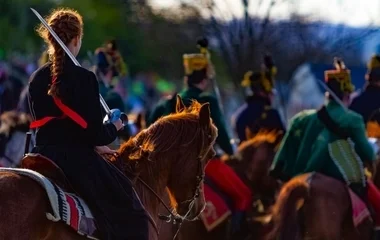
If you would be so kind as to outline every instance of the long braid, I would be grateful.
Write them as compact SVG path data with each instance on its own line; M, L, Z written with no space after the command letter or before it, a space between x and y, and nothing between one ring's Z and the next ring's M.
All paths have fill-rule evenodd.
M83 24L82 17L75 10L67 9L56 9L47 17L47 21L49 25L54 31L66 46L75 38L82 35L83 31ZM48 91L48 94L54 97L60 96L59 87L60 83L59 78L63 72L65 56L65 52L62 48L46 28L41 24L37 31L39 34L49 46L48 52L51 63L51 70L52 82Z

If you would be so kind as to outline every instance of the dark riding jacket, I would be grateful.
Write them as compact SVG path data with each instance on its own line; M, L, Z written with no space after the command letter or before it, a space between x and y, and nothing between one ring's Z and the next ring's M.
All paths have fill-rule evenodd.
M49 117L56 117L38 128L36 134L36 145L31 152L40 154L54 161L63 171L74 189L88 204L96 219L98 229L100 233L100 239L109 240L133 239L138 240L148 240L148 227L149 221L145 210L132 186L132 182L110 163L95 152L94 146L107 145L115 140L117 133L116 127L111 123L104 123L99 100L99 90L98 83L94 74L86 69L76 66L66 56L63 72L57 80L60 88L60 101L75 112L84 120L85 124L81 125L72 119L69 114L64 115L59 106L47 92L52 80L49 63L37 70L31 77L29 85L29 91L32 113L37 121Z
M109 144L116 139L117 129L112 123L103 124L103 117L101 111L99 99L99 86L94 73L83 68L75 66L67 56L64 65L64 71L58 80L59 82L61 98L62 102L76 112L87 122L88 126L84 129L69 118L55 119L51 121L37 131L36 140L37 145L53 144L97 146ZM37 120L47 116L54 116L58 117L62 116L62 111L57 107L52 98L47 93L51 83L50 70L50 63L47 63L35 72L31 77L29 85L29 93L33 112L31 113Z
M233 125L241 143L246 140L246 128L248 128L253 134L257 134L260 130L266 130L270 131L274 130L281 131L285 133L285 127L283 122L277 110L271 107L269 99L264 97L256 96L251 96L246 99L246 103L237 110L234 114L232 118Z
M358 96L354 98L350 106L350 109L360 114L363 118L365 123L367 123L372 113L379 108L380 108L380 86L370 85L368 85L364 91Z

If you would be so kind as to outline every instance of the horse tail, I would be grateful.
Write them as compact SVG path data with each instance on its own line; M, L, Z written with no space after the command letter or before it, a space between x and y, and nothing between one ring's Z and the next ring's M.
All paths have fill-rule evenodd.
M308 196L309 184L302 178L295 178L286 184L282 189L279 196L273 209L273 229L269 235L268 239L289 240L293 240L300 239L301 235L299 226L298 222L298 211L303 207L304 203Z

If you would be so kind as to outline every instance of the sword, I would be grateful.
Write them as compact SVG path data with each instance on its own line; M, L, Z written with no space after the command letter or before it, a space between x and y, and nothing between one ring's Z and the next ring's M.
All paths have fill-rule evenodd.
M331 89L322 81L318 79L317 78L317 82L327 91L340 106L346 110L347 110L347 108L343 103Z
M30 8L32 11L37 17L41 22L48 30L59 44L64 50L65 52L70 58L76 66L80 66L81 67L80 63L77 60L66 46L54 31L48 24L45 20L35 9L31 8ZM107 115L111 116L111 111L107 104L101 95L99 93L100 101L100 102Z

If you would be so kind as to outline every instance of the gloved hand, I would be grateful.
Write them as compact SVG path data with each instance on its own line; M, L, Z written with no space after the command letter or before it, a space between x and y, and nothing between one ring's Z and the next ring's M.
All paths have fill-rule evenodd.
M231 219L231 230L232 234L238 232L240 229L245 213L244 211L235 210L232 214Z
M112 109L111 112L110 116L107 114L104 119L103 122L105 123L109 122L113 123L117 121L119 118L120 120L121 115L121 111L118 109Z

